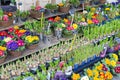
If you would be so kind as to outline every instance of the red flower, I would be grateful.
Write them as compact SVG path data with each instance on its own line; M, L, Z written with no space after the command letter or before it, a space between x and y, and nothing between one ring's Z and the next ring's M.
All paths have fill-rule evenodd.
M48 21L50 21L54 22L54 18L49 18Z
M18 34L19 32L19 30L15 30L15 34Z
M3 56L4 54L4 53L1 49L0 51L0 56Z
M14 36L12 35L7 35L7 37L14 38Z
M119 49L118 46L115 46L114 49L116 51L120 50Z
M14 28L9 28L8 30L9 32L13 32L14 30Z
M18 45L19 46L24 46L24 41L23 40L19 40L17 41Z
M67 21L69 22L66 24L70 25L71 23L71 21Z
M17 35L19 38L25 34L22 33L17 33Z
M0 34L0 36L7 36L9 34L5 31L1 31Z

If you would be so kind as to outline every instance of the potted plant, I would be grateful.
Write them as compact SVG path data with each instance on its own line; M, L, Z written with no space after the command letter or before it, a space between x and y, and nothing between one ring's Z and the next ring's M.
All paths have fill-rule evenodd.
M78 0L69 0L70 4L72 4L73 7L78 8L79 4L80 6L80 1Z
M1 8L0 10L0 26L3 27L7 27L13 24L13 17L12 13L8 13L6 16Z
M23 53L21 52L25 50L25 44L23 40L19 40L17 41L12 40L8 42L7 43L7 48L9 52L10 55L14 57L17 57L21 55Z
M38 36L34 36L28 35L30 36L26 36L25 40L26 46L27 48L31 50L31 49L35 49L38 45L39 41L39 37Z
M106 3L106 0L100 0L98 1L102 4Z
M64 1L64 0L61 1L63 2L58 4L59 7L59 11L64 13L68 13L70 8L70 4L68 0Z
M31 17L36 18L40 18L41 16L41 14L40 9L41 11L41 6L31 6L30 15Z
M45 8L52 12L52 13L56 13L58 8L59 7L55 4L49 3L45 5Z
M51 41L52 33L51 28L50 30L51 24L49 22L45 29L43 33L43 42L46 43L50 43Z
M25 22L28 18L29 15L29 11L22 11L24 12L20 12L20 17L21 21Z
M4 62L7 55L7 48L3 46L0 46L0 64Z

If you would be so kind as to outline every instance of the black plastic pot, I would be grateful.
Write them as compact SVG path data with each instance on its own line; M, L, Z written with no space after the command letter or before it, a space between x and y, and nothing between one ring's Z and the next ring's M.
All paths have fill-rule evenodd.
M20 20L21 18L21 21L25 22L27 19L28 18L22 18L21 16Z

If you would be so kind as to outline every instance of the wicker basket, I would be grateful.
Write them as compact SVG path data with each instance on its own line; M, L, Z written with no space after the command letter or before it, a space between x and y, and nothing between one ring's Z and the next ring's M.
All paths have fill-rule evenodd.
M22 52L23 51L9 51L9 54L13 57L17 57L21 56Z
M59 11L64 13L68 13L70 8L70 6L66 6L68 7L59 7Z
M8 27L13 24L13 19L11 19L7 21L0 21L0 27Z
M106 1L107 0L99 0L101 4L104 4Z
M6 58L6 56L0 59L0 64L4 62Z
M33 18L40 18L41 16L41 12L37 11L35 11L31 10L30 12L30 16Z
M36 48L37 46L38 48L38 44L35 44L31 45L27 45L27 49L32 50Z

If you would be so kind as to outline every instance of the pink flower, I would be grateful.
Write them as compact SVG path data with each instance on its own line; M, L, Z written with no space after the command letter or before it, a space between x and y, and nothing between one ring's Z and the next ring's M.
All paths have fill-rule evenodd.
M14 38L14 36L12 35L7 35L7 37Z
M17 41L18 45L19 46L24 46L24 41L23 40L19 40Z
M99 20L95 19L93 19L91 20L95 23L93 24L98 24L99 22Z
M59 64L60 68L63 68L64 64L64 61L61 61Z
M9 32L13 32L14 30L14 28L9 28L8 30Z
M18 33L17 35L19 38L25 34L22 33Z
M40 10L41 8L41 6L37 6L36 5L35 10Z
M3 56L4 54L4 53L1 49L0 51L0 56Z
M8 21L9 19L8 20L8 15L4 15L3 18L4 21Z
M71 21L67 21L69 22L66 24L70 25L71 23Z

